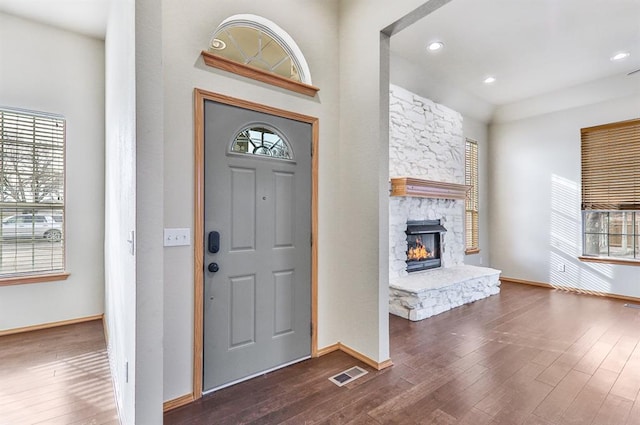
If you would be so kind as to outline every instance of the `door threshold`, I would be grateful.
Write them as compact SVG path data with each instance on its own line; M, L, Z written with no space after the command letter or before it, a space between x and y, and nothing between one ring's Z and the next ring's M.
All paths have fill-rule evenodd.
M203 391L202 396L207 395L214 392L234 385L254 378L292 365L311 358L309 354L308 356L303 357L274 367L239 379L222 385L208 390Z

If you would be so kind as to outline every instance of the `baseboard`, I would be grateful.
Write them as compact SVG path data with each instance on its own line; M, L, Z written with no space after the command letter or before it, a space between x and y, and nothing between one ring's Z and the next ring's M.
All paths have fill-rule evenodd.
M163 412L166 412L191 403L195 400L194 394L190 393L174 399L163 402Z
M318 350L317 352L317 356L315 357L320 357L329 353L340 350L340 343L336 343Z
M551 284L533 281L519 279L504 277L505 276L500 276L499 280L503 283L508 283L523 284L533 286L543 287L545 288L554 289L554 288Z
M0 331L0 336L3 336L33 331L52 328L74 324L82 323L97 320L103 320L103 313L98 315L89 316L85 317L67 320L47 323L36 325L5 330Z
M324 355L328 354L335 351L341 351L377 370L381 370L389 367L393 365L393 363L390 358L382 362L378 362L340 342L337 343L318 350L318 357Z
M609 293L594 291L559 285L554 285L547 283L526 280L506 277L500 277L500 282L522 284L547 288L560 290L579 294L583 294L616 299L627 301L631 301L635 303L640 303L640 298Z

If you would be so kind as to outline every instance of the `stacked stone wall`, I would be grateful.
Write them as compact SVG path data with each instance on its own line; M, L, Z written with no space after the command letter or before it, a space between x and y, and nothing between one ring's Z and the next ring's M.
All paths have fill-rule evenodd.
M464 162L465 143L463 134L461 114L397 86L390 85L390 132L389 163L390 177L412 177L441 182L464 184L465 175ZM405 262L407 246L405 231L407 220L429 220L440 219L443 226L447 229L441 249L443 267L451 267L464 264L464 201L459 200L414 198L410 197L391 197L389 216L390 240L389 276L393 278L407 275Z

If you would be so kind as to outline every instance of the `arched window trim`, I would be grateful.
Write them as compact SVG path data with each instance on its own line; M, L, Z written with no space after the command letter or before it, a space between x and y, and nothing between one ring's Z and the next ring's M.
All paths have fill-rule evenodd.
M311 84L311 74L305 58L300 49L292 38L281 28L267 19L256 15L246 14L230 16L220 24L213 33L209 44L221 29L243 25L262 31L280 44L290 56L297 69L302 83L288 78L228 59L205 50L201 52L205 65L216 68L279 87L287 89L314 98L319 89Z
M247 14L237 14L226 19L215 29L211 42L220 31L234 27L247 27L259 30L268 35L280 44L280 45L291 58L298 70L301 82L312 85L311 73L308 65L301 50L290 35L275 23L267 19L257 15Z

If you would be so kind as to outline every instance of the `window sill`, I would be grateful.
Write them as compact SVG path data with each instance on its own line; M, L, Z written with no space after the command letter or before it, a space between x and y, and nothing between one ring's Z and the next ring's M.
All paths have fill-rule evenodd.
M579 256L578 259L583 262L603 263L608 264L612 264L634 266L640 266L640 260L633 260L623 259L608 257L597 257L583 256Z
M71 274L67 272L59 272L57 273L33 275L13 276L15 277L0 278L0 286L7 286L24 284L39 283L57 281L62 281L67 279Z
M465 251L465 255L469 255L476 254L480 253L480 249L478 248L472 248L470 249L466 249Z
M202 51L201 54L203 58L205 65L219 69L272 85L293 91L311 97L315 97L320 88L314 86L296 81L237 62L235 62L226 58L212 54L207 51Z

